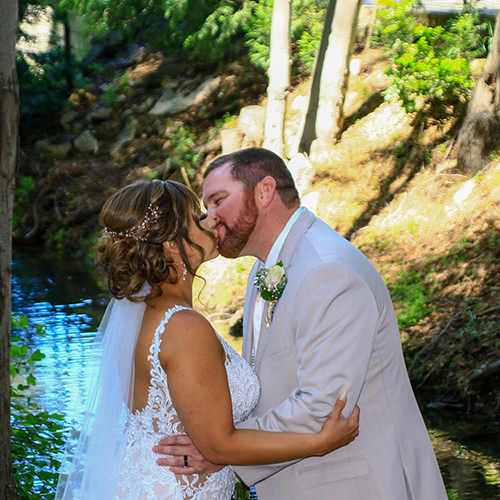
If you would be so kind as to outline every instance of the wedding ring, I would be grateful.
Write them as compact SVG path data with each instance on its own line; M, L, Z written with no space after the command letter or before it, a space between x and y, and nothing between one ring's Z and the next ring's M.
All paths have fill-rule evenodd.
M184 467L186 467L187 469L188 465L188 456L185 455L184 458Z

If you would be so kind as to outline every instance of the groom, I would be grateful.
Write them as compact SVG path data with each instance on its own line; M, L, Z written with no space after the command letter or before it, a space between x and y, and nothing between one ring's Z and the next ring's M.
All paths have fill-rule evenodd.
M249 419L237 426L275 431L317 432L340 394L347 390L347 416L357 403L361 409L359 437L348 445L322 457L312 457L295 462L258 466L236 466L235 471L247 485L255 484L259 500L301 500L308 499L363 500L446 500L447 496L426 428L420 413L406 372L398 327L390 296L380 275L361 252L308 210L302 207L290 173L281 158L266 149L250 148L216 158L206 169L203 197L209 215L215 220L220 254L230 258L251 254L259 259L251 272L244 305L243 329L244 333L243 355L254 367L262 386L260 399ZM257 272L282 261L287 279L286 287L267 317L268 307L253 284ZM171 437L161 442L158 451L179 456L188 455L191 472L209 472L213 470L186 442L187 437ZM160 464L178 466L184 458L159 459ZM189 471L176 466L174 472Z

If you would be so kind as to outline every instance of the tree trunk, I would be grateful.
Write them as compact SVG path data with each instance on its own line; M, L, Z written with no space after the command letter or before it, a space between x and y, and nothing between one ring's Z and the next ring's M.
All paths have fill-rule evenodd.
M362 0L338 0L325 57L324 66L326 70L321 72L320 95L316 123L316 139L312 142L310 150L311 160L316 163L329 159L331 147L340 139L344 120L343 109L348 82L350 57L351 58L357 33L357 24Z
M372 33L373 33L373 27L375 23L378 9L378 4L379 0L373 0L372 3L369 22L367 29L366 39L364 47L364 51L366 51L370 49Z
M457 145L457 167L463 171L473 175L490 162L489 154L499 148L500 140L500 82L498 77L500 61L500 23L497 17L492 45L482 75L478 80L467 109L466 115L458 136Z
M331 32L332 26L337 0L330 0L327 5L327 9L325 15L324 25L319 48L315 61L312 76L311 88L309 94L309 98L308 107L303 126L299 147L299 153L305 153L309 155L311 144L316 137L316 132L315 127L319 100L321 77L324 64L326 51L328 47L328 42Z
M11 500L17 498L12 466L10 420L10 345L11 323L11 260L12 216L15 175L18 157L19 94L15 62L15 50L18 19L18 0L1 0L0 5L0 222L0 384L0 500Z
M284 158L285 153L284 142L284 132L286 108L286 100L290 85L291 57L291 37L290 33L291 19L291 0L274 0L270 44L270 58L268 96L267 110L264 134L264 147L273 151Z

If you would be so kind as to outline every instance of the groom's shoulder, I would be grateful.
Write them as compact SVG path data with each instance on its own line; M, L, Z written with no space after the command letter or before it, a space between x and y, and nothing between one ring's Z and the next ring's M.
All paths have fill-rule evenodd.
M302 239L300 240L296 257L302 260L306 260L312 263L328 262L351 266L356 268L363 264L371 266L368 259L355 245L350 242L319 217L315 217L312 223L304 234Z

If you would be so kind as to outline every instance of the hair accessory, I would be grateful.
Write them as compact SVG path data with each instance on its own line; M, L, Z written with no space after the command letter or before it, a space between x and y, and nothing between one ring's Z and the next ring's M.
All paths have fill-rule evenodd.
M128 230L119 232L115 231L105 228L105 232L116 241L118 240L130 238L141 241L146 241L147 239L143 233L158 219L159 211L159 207L150 203L147 210L143 220L141 224L134 226Z

